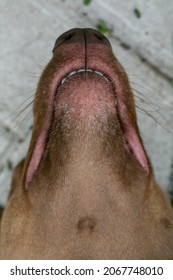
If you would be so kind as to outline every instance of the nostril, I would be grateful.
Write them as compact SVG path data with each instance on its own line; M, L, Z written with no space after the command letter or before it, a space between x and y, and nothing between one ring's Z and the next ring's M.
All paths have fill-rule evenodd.
M107 46L111 47L109 40L103 35L100 33L95 31L94 33L93 31L93 34L97 40L98 41L99 41L104 44L109 45Z
M94 33L95 36L98 40L103 41L104 41L104 37L100 34L96 33Z
M75 32L71 32L71 33L64 35L64 41L67 41L71 39L75 34Z
M63 34L59 37L58 38L55 43L53 50L53 52L54 52L56 48L62 44L67 42L68 41L69 41L75 36L76 32L74 31L72 32L67 32L64 34Z

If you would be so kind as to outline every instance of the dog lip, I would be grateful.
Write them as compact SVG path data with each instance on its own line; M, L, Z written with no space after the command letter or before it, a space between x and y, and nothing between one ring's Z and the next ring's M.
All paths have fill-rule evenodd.
M150 171L150 169L144 150L137 134L136 130L133 126L129 121L128 117L124 111L124 102L121 95L123 90L118 80L111 70L109 71L104 63L103 64L101 63L97 69L98 70L95 70L91 68L85 69L86 68L81 68L76 70L72 69L63 76L56 85L56 89L54 91L55 95L56 94L59 87L60 86L64 84L67 80L67 79L80 73L92 73L96 74L106 80L107 83L112 87L115 99L115 104L117 107L120 122L121 122L124 137L123 142L124 140L124 145L128 152L132 154L137 160L141 166L146 172L148 175ZM104 69L104 73L102 70L99 69ZM142 153L139 151L143 150L143 152Z
M118 112L125 135L125 139L128 143L131 150L135 157L148 175L150 172L150 167L144 150L138 135L135 129L131 123L129 123L128 116L126 112L126 106L124 106L121 81L120 82L116 72L111 70L108 64L103 62L100 60L97 61L97 69L94 70L94 67L87 69L83 67L80 62L78 68L76 68L77 62L73 60L70 64L64 64L63 71L56 70L49 85L49 89L50 95L48 107L47 118L44 129L41 132L34 149L33 154L29 162L26 173L25 184L27 190L39 165L44 152L47 136L49 132L50 126L52 119L53 106L58 87L62 85L68 78L74 75L84 72L92 72L96 74L105 79L108 84L112 86L115 96L118 108ZM101 70L104 69L104 72Z
M100 63L100 61L96 61L98 62L97 68L96 70L92 69L92 65L89 69L81 68L74 70L76 68L72 68L69 72L66 68L66 71L63 76L56 85L56 87L53 92L56 93L59 86L63 84L69 78L74 75L77 75L78 73L91 72L96 74L103 78L110 84L113 89L114 94L115 98L115 102L117 106L118 113L121 123L123 131L124 136L124 140L128 143L128 149L134 156L137 160L141 166L146 172L148 175L150 172L150 167L145 152L135 128L132 126L134 125L129 122L128 116L126 112L126 106L124 106L123 95L122 93L123 89L121 84L116 74L109 69L109 65L108 65L104 63ZM104 72L101 70L104 69Z
M86 69L82 68L80 69L71 71L71 72L64 76L61 80L59 84L63 85L67 79L71 77L80 73L87 73L85 74L90 73L97 74L99 76L105 79L108 83L112 83L108 77L103 73L100 71L92 69Z

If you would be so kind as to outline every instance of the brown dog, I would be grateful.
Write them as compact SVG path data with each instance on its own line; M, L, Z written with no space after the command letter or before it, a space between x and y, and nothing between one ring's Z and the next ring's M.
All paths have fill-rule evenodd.
M143 146L137 126L134 100L126 73L112 53L111 46L107 39L96 31L91 29L73 29L63 34L57 39L53 52L53 57L41 76L37 89L34 106L34 128L28 153L25 160L21 162L14 172L11 191L7 205L2 218L1 225L0 247L1 259L173 259L173 212L171 206L154 180L152 168Z

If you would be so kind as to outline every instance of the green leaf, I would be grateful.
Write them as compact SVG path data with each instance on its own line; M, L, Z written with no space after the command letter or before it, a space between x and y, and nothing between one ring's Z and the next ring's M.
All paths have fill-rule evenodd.
M83 4L85 5L89 5L90 4L92 0L83 0Z
M110 30L107 26L106 22L102 19L100 19L97 25L97 30L104 35L107 36L110 34Z
M137 18L141 18L142 15L140 10L136 8L134 9L134 13Z

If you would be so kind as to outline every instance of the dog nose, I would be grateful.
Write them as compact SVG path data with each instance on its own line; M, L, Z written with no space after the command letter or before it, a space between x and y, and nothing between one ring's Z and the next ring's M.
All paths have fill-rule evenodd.
M78 28L74 28L76 29L72 29L64 33L56 40L53 50L54 53L55 49L61 45L77 43L86 45L87 44L104 44L111 48L111 45L108 39L102 34L96 30L91 28L83 28L85 29Z

